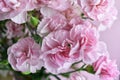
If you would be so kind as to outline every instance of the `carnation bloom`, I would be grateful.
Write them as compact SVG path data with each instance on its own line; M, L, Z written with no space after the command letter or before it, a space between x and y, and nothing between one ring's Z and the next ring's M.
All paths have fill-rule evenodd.
M35 42L32 38L28 37L26 38L24 38L20 40L16 43L14 44L10 47L9 47L7 52L8 54L8 60L14 70L24 72L29 72L34 73L37 71L35 70L40 70L43 64L42 60L40 58L39 60L40 54L40 46L36 43Z
M47 7L42 7L41 10L40 10L43 16L43 18L41 22L39 24L37 30L38 34L42 37L46 35L51 32L56 30L65 28L67 24L67 21L64 15L60 14L60 12L57 12L57 11Z
M100 43L98 43L98 35L94 27L92 28L85 25L87 24L81 24L77 26L74 26L70 31L64 30L58 30L50 33L43 39L43 43L41 49L41 50L43 54L42 59L44 59L45 65L45 69L46 67L48 71L52 73L58 73L63 72L64 69L68 69L74 62L82 60L86 63L90 64L91 63L95 62L103 52L101 51L102 52L98 51L102 49ZM98 45L100 46L97 46Z
M111 11L109 10L113 7L114 1L115 0L77 0L79 5L80 5L81 9L83 10L86 15L93 19L97 20L101 15L105 15L105 13Z
M100 75L100 80L114 80L119 74L119 70L118 72L117 66L115 62L116 61L112 61L108 59L109 58L105 56L101 56L93 65L94 69L95 70L97 75Z
M67 10L70 6L70 0L43 0L39 1L44 5L48 5L46 6L49 7L59 11L63 11Z
M50 72L55 74L58 73L62 72L63 69L68 69L73 62L74 60L75 59L79 56L76 54L69 56L70 46L69 36L69 32L65 30L60 30L58 31L52 32L47 36L43 39L43 43L41 49L42 53L43 51L43 55L42 59L43 58L45 63L44 65L46 69ZM78 46L77 44L76 47Z
M101 54L102 56L104 52L107 52L106 47L106 46L103 42L99 41L98 42L99 36L99 35L97 31L91 23L87 22L82 22L82 23L73 27L70 32L70 36L71 40L77 43L79 43L80 49L80 55L84 63L85 62L86 64L90 64L92 63L98 59ZM71 53L69 54L72 54L72 50Z
M6 29L7 27L6 34L7 38L11 39L12 38L16 37L20 37L24 34L22 30L23 30L23 26L19 24L17 24L11 21L7 21L9 22L6 22Z
M11 19L15 22L21 24L19 23L24 23L26 21L27 17L27 12L25 11L31 10L35 8L35 6L34 4L33 6L34 2L30 0L0 0L0 20Z
M65 11L61 12L58 11L48 7L43 7L40 9L41 15L42 13L43 18L39 24L37 28L37 30L38 34L42 37L46 36L47 34L53 31L63 29L70 30L73 26L74 25L79 24L77 23L83 22L80 17L80 13L78 5L76 8L75 4L73 7L71 7Z
M86 16L94 21L92 21L97 27L98 25L98 29L101 31L105 30L107 28L111 27L111 25L116 18L117 14L117 11L114 5L114 0L77 0L78 2L78 3L83 11L83 12L85 15Z
M102 19L98 22L97 23L99 24L96 24L96 20L94 23L97 27L98 25L98 30L101 31L106 30L106 29L111 27L113 23L117 18L118 11L117 10L115 7L111 8L109 12L105 14L107 15L104 17L105 16L101 16Z

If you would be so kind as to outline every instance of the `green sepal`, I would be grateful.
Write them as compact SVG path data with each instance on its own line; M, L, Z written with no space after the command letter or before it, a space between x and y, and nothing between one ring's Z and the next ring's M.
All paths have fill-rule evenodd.
M39 19L33 16L31 16L30 21L31 24L35 27L38 25L39 21Z

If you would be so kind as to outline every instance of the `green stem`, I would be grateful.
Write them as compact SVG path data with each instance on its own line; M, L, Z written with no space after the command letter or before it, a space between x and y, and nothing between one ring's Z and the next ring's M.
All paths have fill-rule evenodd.
M81 59L80 61L73 63L72 66L73 66L83 61Z
M34 34L34 30L30 27L32 26L27 22L26 21L25 25L28 29L33 37Z
M57 80L61 80L57 75L50 73L48 73L47 76L51 76L50 75L55 77Z

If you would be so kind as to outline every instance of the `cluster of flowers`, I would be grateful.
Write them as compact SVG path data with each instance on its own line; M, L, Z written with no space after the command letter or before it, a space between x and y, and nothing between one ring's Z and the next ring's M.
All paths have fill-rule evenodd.
M36 71L41 69L43 66L46 70L46 73L51 73L56 75L62 80L112 80L118 76L119 74L115 61L109 59L109 52L107 51L106 44L103 42L99 40L99 32L104 30L110 27L115 19L116 19L117 11L114 5L114 0L0 0L0 20L4 20L9 19L6 23L6 27L7 29L6 34L7 38L11 39L12 38L17 37L21 38L16 43L9 47L7 52L8 56L8 60L14 70L24 72L36 73ZM27 27L26 26L22 24L25 23L29 22L29 18L30 14L38 15L41 16L36 18L39 19L39 24L37 25L37 29L36 31L38 35L42 38L42 43L39 44L35 42L35 40L31 37L29 37L33 35L31 35L27 37L22 37L30 30L23 32L23 28ZM61 75L65 73L70 73L69 77L64 77ZM94 68L93 69L93 71L89 71L86 69L90 67ZM50 76L51 80L57 80L57 78ZM37 13L35 12L33 11L37 11Z

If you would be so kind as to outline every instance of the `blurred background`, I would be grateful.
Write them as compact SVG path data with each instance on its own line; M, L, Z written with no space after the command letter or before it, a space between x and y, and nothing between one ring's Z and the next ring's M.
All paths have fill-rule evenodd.
M118 10L118 14L117 19L114 23L111 28L106 30L107 31L101 32L101 37L100 37L102 41L106 42L108 49L109 52L112 59L115 59L117 62L119 70L120 70L120 6L119 2L120 4L120 0L115 0L116 2L116 6ZM120 80L120 76L119 79L116 80Z
M114 23L111 28L106 30L106 31L101 32L101 36L100 37L102 41L106 42L108 49L108 50L110 54L112 59L116 59L117 60L117 64L118 64L120 70L120 3L119 5L120 1L120 0L116 0L116 6L118 10L118 14L117 19Z

